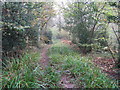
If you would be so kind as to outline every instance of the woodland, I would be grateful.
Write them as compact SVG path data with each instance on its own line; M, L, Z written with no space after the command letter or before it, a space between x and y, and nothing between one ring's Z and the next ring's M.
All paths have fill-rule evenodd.
M1 37L2 45L2 56L0 60L2 67L0 76L1 76L0 80L2 84L1 89L10 88L42 88L40 89L47 88L114 88L118 89L120 86L119 80L120 80L119 76L120 72L120 44L119 15L119 11L120 7L119 2L73 2L67 1L69 2L58 2L60 3L54 2L2 2L2 12L0 24L3 26L0 28L0 32L2 32L2 39Z

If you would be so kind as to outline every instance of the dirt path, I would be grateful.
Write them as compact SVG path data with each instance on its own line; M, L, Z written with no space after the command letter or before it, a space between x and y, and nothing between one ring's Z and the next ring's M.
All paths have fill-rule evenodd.
M72 80L72 77L68 75L63 75L61 78L60 82L60 86L62 86L64 88L75 88L75 84L71 83L70 80L71 78Z
M42 69L45 69L46 65L47 67L49 62L49 57L47 55L48 50L50 47L50 45L46 45L42 50L41 53L41 57L42 57L40 61L40 62Z

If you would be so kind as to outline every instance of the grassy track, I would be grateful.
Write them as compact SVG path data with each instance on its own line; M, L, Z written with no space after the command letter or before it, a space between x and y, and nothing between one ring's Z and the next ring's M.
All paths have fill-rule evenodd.
M71 82L75 83L78 87L91 88L115 88L119 87L117 85L117 81L113 80L108 78L106 74L101 72L101 70L95 66L94 65L92 62L92 58L90 57L83 57L78 53L69 48L69 46L60 42L55 44L50 48L52 49L49 49L49 56L51 59L50 63L54 70L54 71L59 73L59 75L61 75L65 73L67 73L73 76L74 78L71 79Z

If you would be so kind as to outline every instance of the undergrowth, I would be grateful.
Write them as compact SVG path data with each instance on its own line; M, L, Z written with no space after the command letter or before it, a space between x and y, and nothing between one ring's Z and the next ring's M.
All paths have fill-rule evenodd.
M7 64L4 65L7 66L3 69L2 74L2 88L60 88L59 83L61 76L62 75L66 73L66 71L67 71L71 72L69 74L74 77L71 81L81 88L118 88L117 84L118 82L118 81L108 78L106 74L102 72L101 71L101 70L92 63L92 57L81 56L79 53L74 51L75 50L70 49L68 45L64 44L59 42L60 43L53 44L52 46L49 50L48 55L50 59L49 65L45 68L47 69L42 69L39 63L40 57L40 53L37 52L33 53L27 53L22 57L18 59L6 60L8 61Z
M36 84L36 79L34 71L35 67L37 67L37 63L39 59L40 56L39 53L35 52L37 53L27 53L22 57L18 59L6 60L7 62L5 65L4 69L2 71L2 88L30 88L39 87L37 83Z
M51 62L51 64L54 68L55 70L56 68L56 71L60 72L61 76L65 71L69 71L72 76L74 76L74 80L72 82L74 83L81 88L118 88L118 81L108 78L106 74L104 73L97 67L92 63L92 57L88 56L90 57L84 56L85 57L81 56L78 52L76 52L69 48L69 46L65 44L63 44L59 42L59 43L54 44L51 48L50 50L49 48L49 56L51 59L50 64Z
M40 89L45 88L58 88L57 82L59 81L60 77L59 78L59 73L58 73L54 71L56 70L48 65L45 70L41 68L40 63L39 65L40 59L40 52L37 52L33 53L27 53L22 57L18 59L7 60L6 59L7 63L3 65L7 66L2 70L2 88L42 88Z

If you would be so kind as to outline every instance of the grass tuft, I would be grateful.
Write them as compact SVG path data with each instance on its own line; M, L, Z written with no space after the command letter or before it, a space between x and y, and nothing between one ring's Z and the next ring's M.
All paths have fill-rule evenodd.
M36 82L35 75L33 71L37 65L37 63L39 59L40 55L39 57L39 53L34 53L28 54L27 52L24 56L19 59L12 59L11 61L9 60L6 65L7 66L3 69L2 78L2 85L3 87L1 88L29 88L36 87L38 86L34 83Z

